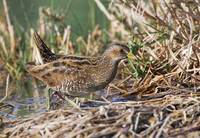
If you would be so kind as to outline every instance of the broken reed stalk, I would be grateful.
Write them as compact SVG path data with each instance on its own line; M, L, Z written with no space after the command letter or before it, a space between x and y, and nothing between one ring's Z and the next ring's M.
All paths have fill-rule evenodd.
M98 7L104 14L107 18L107 19L111 21L114 20L114 16L109 13L105 7L101 2L100 0L95 0L95 2Z
M10 19L9 12L6 0L3 0L3 5L6 18L8 29L9 34L10 38L10 51L12 55L15 55L16 48L15 39L15 35L13 25L11 23Z
M65 54L67 54L65 55L69 54L69 49L70 39L71 31L71 27L70 26L66 26L68 27L64 29L64 31L63 38L61 43L64 47L65 48L64 53Z
M8 96L8 91L10 78L10 77L9 73L7 76L6 83L6 88L5 95L0 101L1 104Z

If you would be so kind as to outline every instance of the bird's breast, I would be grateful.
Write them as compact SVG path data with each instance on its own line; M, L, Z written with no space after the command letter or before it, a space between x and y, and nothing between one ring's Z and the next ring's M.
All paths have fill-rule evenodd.
M95 83L94 89L100 90L101 89L105 88L115 77L117 73L117 64L114 64L110 63L105 65L100 65L97 70L96 70L92 73L92 77Z

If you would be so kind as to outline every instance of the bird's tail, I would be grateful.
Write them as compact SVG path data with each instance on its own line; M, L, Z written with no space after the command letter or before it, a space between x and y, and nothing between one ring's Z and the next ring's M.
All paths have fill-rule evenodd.
M52 52L51 51L43 41L40 36L39 36L37 32L34 32L33 37L34 41L36 45L39 50L41 56L44 63L50 62L55 60L59 57L57 55Z

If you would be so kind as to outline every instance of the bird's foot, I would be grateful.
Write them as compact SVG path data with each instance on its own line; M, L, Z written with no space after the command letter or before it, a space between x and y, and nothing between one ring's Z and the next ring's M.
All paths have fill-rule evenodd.
M51 89L48 89L47 104L47 109L48 111L52 109L56 109L60 105L64 102L62 101L65 101L65 99L62 93L58 91L53 91L52 93ZM56 96L56 100L55 98Z
M48 110L52 109L56 109L56 107L58 107L60 102L56 101L57 102L52 102L56 100L52 99L56 96L61 100L63 101L61 102L66 101L71 105L71 106L80 110L79 104L78 106L74 101L69 99L67 96L63 95L64 94L59 91L55 91L51 93L51 91L49 88L48 93L47 108Z

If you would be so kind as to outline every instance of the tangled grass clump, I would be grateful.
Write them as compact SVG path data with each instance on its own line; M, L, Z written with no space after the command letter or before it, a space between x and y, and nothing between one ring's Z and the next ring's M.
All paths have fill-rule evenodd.
M127 68L121 70L114 83L110 85L107 100L103 101L92 100L91 103L102 103L97 107L84 107L79 110L72 108L62 109L44 113L37 116L12 121L5 120L1 126L4 128L3 132L4 136L17 137L23 137L42 136L46 137L50 136L55 137L146 137L200 137L200 91L199 87L200 83L200 52L199 48L200 44L200 3L196 0L192 1L178 0L163 0L160 2L153 0L148 1L142 0L115 0L109 4L107 9L99 0L95 0L96 4L108 19L110 23L110 27L107 33L108 40L128 42L133 55L129 59L129 64ZM56 42L60 43L64 42L64 51L72 52L77 51L86 55L92 55L99 52L102 49L94 46L99 45L103 48L104 39L101 29L98 28L90 34L87 41L81 38L76 41L83 49L75 49L69 39L61 40L59 36L66 36L66 33L56 33L61 35L57 36ZM57 50L62 52L63 48L57 46ZM121 98L113 100L116 95ZM46 27L47 31L53 31L47 29L51 27ZM70 37L61 37L65 39Z

